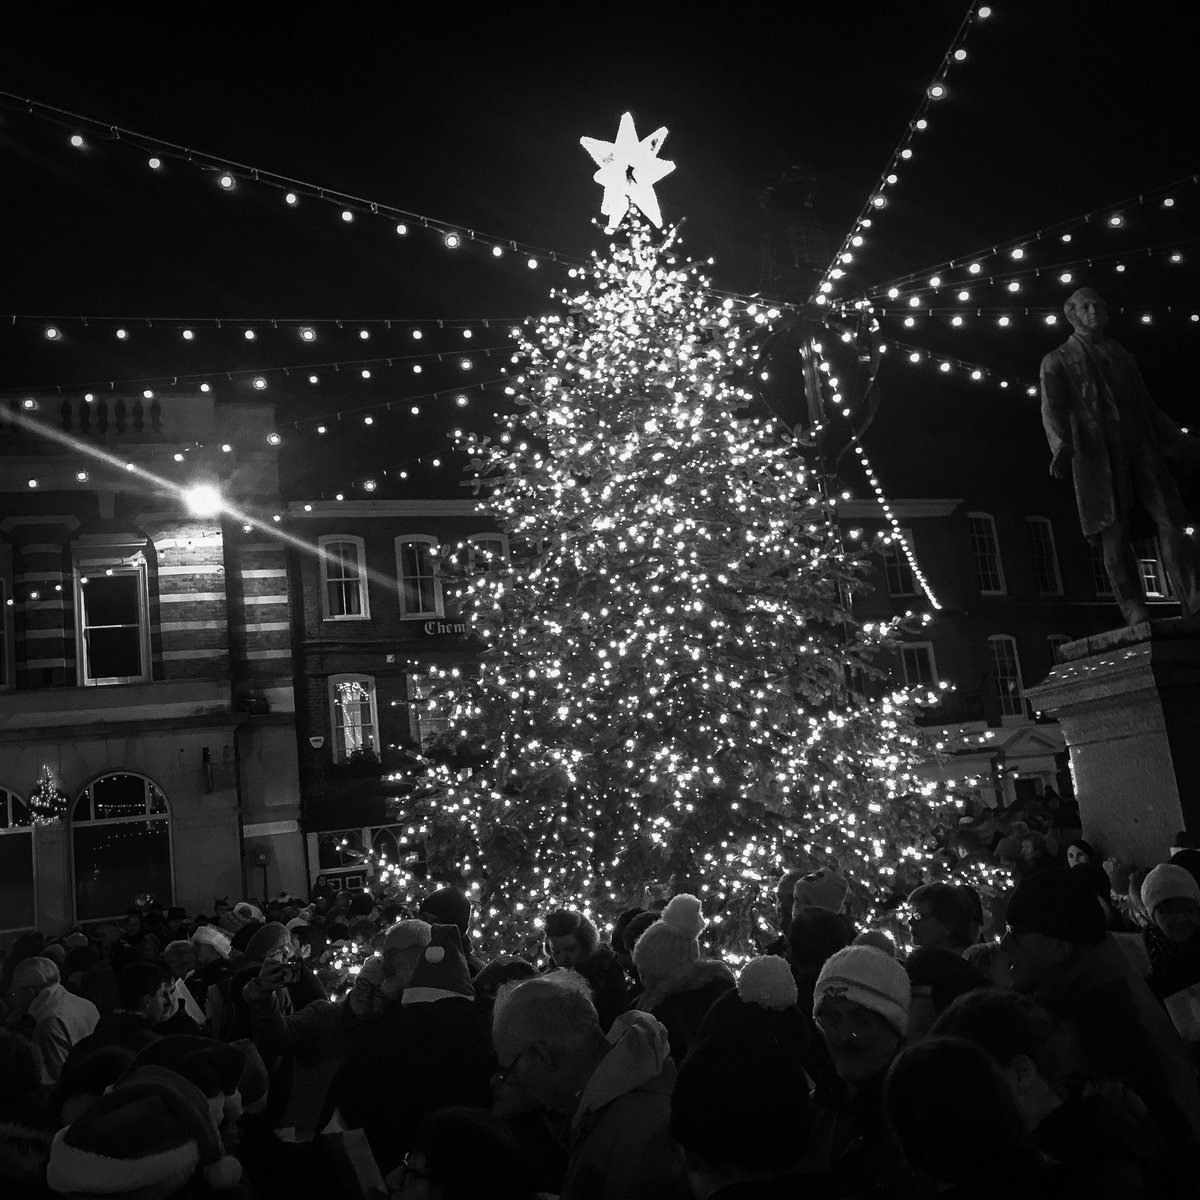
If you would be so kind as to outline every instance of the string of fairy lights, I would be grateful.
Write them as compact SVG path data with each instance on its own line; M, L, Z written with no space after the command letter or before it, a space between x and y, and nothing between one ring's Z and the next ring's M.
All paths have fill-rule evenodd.
M949 79L968 59L967 43L977 24L991 17L991 5L972 2L960 24L879 178L869 193L861 211L819 280L811 300L820 305L828 303L837 284L846 274L845 268L853 264L867 243L876 217L887 206L891 190L899 184L901 175L915 156L918 139L928 129L932 112L946 100L950 92Z

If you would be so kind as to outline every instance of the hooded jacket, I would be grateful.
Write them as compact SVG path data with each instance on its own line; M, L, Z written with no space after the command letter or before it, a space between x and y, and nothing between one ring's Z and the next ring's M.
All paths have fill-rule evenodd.
M569 1160L560 1200L591 1200L603 1197L658 1198L689 1197L687 1182L669 1133L670 1105L675 1083L675 1068L669 1057L667 1032L663 1025L642 1011L618 1015L606 1037L611 1046L585 1084L565 1132Z
M702 1022L715 1001L727 991L736 987L735 977L726 964L718 960L701 960L676 967L638 997L636 1009L652 1014L667 1029L670 1055L677 1065L682 1062L695 1040Z

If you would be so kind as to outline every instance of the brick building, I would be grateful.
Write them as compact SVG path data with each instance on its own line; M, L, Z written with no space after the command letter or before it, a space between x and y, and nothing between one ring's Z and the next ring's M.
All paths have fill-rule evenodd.
M224 404L200 393L162 398L109 396L71 401L35 396L14 400L0 416L0 590L4 617L0 645L0 931L36 925L45 930L123 914L140 891L198 912L211 910L213 898L304 887L285 553L271 517L280 504L271 406L253 403ZM31 828L27 802L33 783L47 766L64 796L64 818ZM239 515L197 516L185 501L184 490L197 482L216 486Z
M439 568L439 553L462 544L469 565L507 557L507 542L478 511L473 499L292 502L288 508L288 529L296 535L288 554L296 634L296 691L302 762L303 821L311 880L323 876L334 886L359 884L363 877L361 862L352 851L373 848L393 858L409 851L401 812L411 758L445 725L424 695L422 678L432 663L447 667L472 661L477 650L455 604L452 582Z

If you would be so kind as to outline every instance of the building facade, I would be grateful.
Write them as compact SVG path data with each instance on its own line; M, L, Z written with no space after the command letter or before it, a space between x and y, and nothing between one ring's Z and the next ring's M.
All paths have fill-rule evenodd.
M508 559L507 541L468 499L293 502L288 509L288 528L297 535L288 552L296 631L296 689L302 763L303 820L311 882L320 878L333 887L360 886L365 877L362 853L368 849L394 860L419 853L402 818L407 779L422 751L447 725L426 692L425 677L431 665L450 668L471 663L479 652L455 598L456 584L442 566L448 553L459 552L466 571Z
M75 923L122 916L141 894L197 912L210 911L214 898L299 890L305 884L292 677L291 623L284 549L271 517L280 504L270 405L227 403L196 395L17 399L0 416L0 584L4 617L0 648L0 932L36 926L50 933ZM29 804L42 777L58 790L58 819L33 823ZM206 517L190 487L214 486L232 510Z

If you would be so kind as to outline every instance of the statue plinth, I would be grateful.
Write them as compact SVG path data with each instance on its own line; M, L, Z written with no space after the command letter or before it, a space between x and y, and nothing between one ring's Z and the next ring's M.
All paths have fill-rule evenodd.
M1046 680L1026 693L1034 708L1055 718L1064 730L1085 837L1098 843L1104 853L1146 867L1165 859L1176 834L1182 829L1200 833L1200 634L1178 619L1149 621L1059 646L1058 663Z

